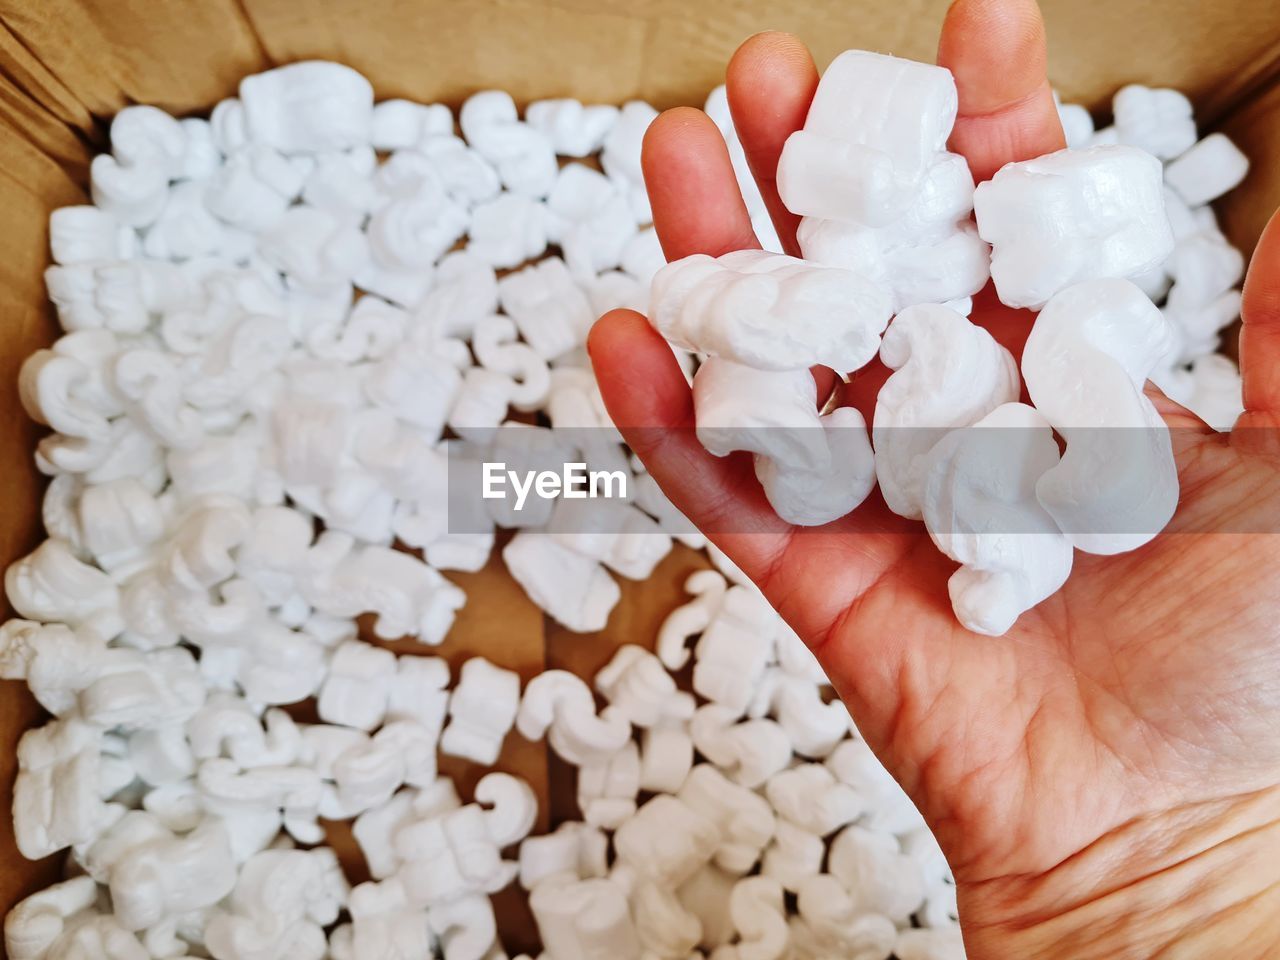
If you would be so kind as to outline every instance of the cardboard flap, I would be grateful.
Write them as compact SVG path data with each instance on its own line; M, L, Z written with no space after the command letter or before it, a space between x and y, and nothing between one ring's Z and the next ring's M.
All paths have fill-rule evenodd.
M718 0L697 4L668 0L637 4L616 0L206 0L196 3L89 0L0 0L0 119L84 186L89 158L105 144L105 120L130 101L154 104L178 114L206 111L219 99L234 95L241 77L280 62L321 56L349 63L370 77L380 97L401 96L455 104L477 89L503 87L522 101L551 96L573 96L606 103L642 97L660 107L700 102L723 78L726 61L743 38L762 29L790 29L811 44L820 66L847 47L862 47L925 60L932 59L947 0L905 0L895 3L824 0L783 5L773 0ZM1277 146L1264 132L1251 130L1254 101L1266 101L1280 77L1280 5L1271 0L1235 0L1230 5L1191 0L1043 0L1050 50L1050 75L1066 99L1103 110L1115 89L1130 82L1175 86L1193 96L1206 130L1230 117L1229 131L1248 146L1258 168L1267 168ZM1275 197L1272 175L1258 192L1252 185L1231 201L1227 223L1237 243L1250 250L1265 217L1244 205Z
M477 89L501 86L522 100L567 94L608 103L641 96L660 107L700 101L723 78L724 64L744 37L764 29L792 30L811 44L820 65L848 47L862 47L920 59L932 59L947 0L903 0L895 3L825 0L784 4L771 0L689 3L677 0L421 0L203 0L199 3L85 0L3 1L0 16L12 36L0 48L0 71L63 122L85 129L86 114L105 118L130 101L152 103L182 114L199 110L234 92L240 77L277 62L320 56L346 62L368 74L381 95L456 102ZM1230 5L1191 0L1044 0L1052 77L1067 98L1096 105L1125 82L1174 84L1194 96L1208 116L1220 115L1271 70L1280 38L1280 6L1271 0L1234 0Z
M0 84L0 118L22 134L25 140L69 168L83 167L86 161L84 146L77 132L91 127L91 118L87 110L48 67L30 52L6 26L0 24L0 66L7 82Z
M767 28L792 31L810 43L821 66L845 48L860 47L931 61L948 0L901 0L893 2L739 0L693 3L680 0L448 0L415 3L404 0L245 0L244 11L271 59L278 62L313 56L335 56L366 72L383 96L404 95L455 103L474 90L497 86L512 92L519 101L567 94L610 103L641 96L659 107L700 102L722 80L727 60L744 37ZM1174 85L1192 95L1210 119L1251 89L1274 60L1280 38L1280 6L1271 0L1235 0L1228 4L1189 0L1043 0L1050 46L1051 76L1067 97L1097 106L1125 82Z
M149 103L180 114L207 108L218 99L233 93L241 77L269 66L237 0L203 0L188 2L42 0L38 3L6 0L0 4L0 18L23 49L63 85L73 104L99 120L108 118L128 103ZM83 129L83 116L67 118ZM5 52L4 72L10 74L9 57Z

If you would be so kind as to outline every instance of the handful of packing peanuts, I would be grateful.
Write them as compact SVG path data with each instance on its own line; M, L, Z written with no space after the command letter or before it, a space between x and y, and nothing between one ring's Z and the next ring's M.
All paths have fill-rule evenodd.
M1127 88L1116 100L1116 127L1095 133L1087 112L1061 108L1074 147L1093 137L1104 147L1015 166L975 192L963 159L945 151L956 99L946 71L854 52L836 61L778 179L800 214L803 260L756 252L663 267L640 173L640 141L657 111L550 99L519 110L503 91L477 93L461 109L375 98L366 79L338 63L298 63L249 78L204 121L130 106L111 125L111 152L92 163L93 203L54 212L47 286L66 335L24 364L18 387L28 413L52 431L38 446L48 541L7 571L5 589L20 617L0 626L0 677L24 681L53 719L21 739L13 811L19 850L30 858L67 854L66 880L21 902L4 921L5 949L13 960L211 958L218 960L504 959L491 895L517 882L526 892L546 959L962 960L955 888L945 858L909 800L860 738L811 654L750 583L698 535L663 526L679 516L610 425L581 345L594 316L619 305L647 311L683 349L706 354L694 378L699 437L713 453L752 450L761 484L783 517L813 525L853 511L877 482L893 510L923 520L961 568L952 587L961 619L995 633L1067 577L1073 549L1131 549L1133 530L1106 525L1119 509L1145 509L1155 530L1177 486L1127 486L1136 469L1159 479L1170 463L1140 385L1147 376L1225 425L1240 397L1235 367L1212 351L1237 302L1241 265L1204 205L1243 177L1244 159L1218 134L1197 143L1189 105L1174 92ZM370 614L375 635L441 643L467 596L446 574L483 567L500 528L516 528L502 559L533 600L573 630L601 629L620 594L615 578L646 579L676 539L711 556L650 645L624 645L592 682L559 670L531 678L474 656L455 673L439 657L400 655L361 639L355 617ZM478 506L462 519L445 513L449 479L476 474L500 434L504 456L536 463L569 455L629 472L636 492L599 526L552 507ZM537 837L534 789L503 771L482 776L467 801L437 768L440 754L491 767L513 737L542 740L576 770L580 817ZM1045 304L1021 371L1035 406L1022 405L1013 359L961 310L992 273L1005 298ZM893 370L869 428L852 409L820 414L809 363L855 369L878 355ZM709 99L761 241L779 249L719 89ZM1101 451L1079 440L1105 413L1156 437L1150 446ZM352 888L324 834L329 820L349 821L371 879ZM1047 220L1014 213L1050 201L1077 233L1045 257ZM1089 408L1064 405L1064 371L1088 375ZM1004 482L1010 452L995 428L1015 428L1019 484ZM1110 478L1105 502L1079 496L1099 470ZM283 707L314 700L316 722L298 722ZM1019 532L991 534L982 521L994 509ZM1153 186L1150 157L1166 161L1164 186ZM1124 277L1166 304L1161 317ZM512 412L538 415L550 428L511 421ZM566 452L564 429L590 437ZM691 662L691 691L675 678Z
M1176 310L1188 303L1189 325L1213 338L1238 309L1239 258L1212 228L1173 225L1186 201L1202 203L1238 182L1246 167L1221 134L1197 143L1188 103L1174 92L1128 87L1117 97L1115 136L1082 145L1081 117L1064 111L1077 145L1044 157L1008 164L976 189L964 158L945 150L958 109L954 80L944 68L853 50L837 56L822 78L802 129L789 136L778 162L779 197L801 220L797 235L803 259L758 250L685 258L659 270L652 286L651 322L676 346L706 357L692 380L698 437L712 455L752 452L759 481L778 516L797 525L823 525L856 509L877 482L889 510L921 520L939 549L961 565L950 581L951 602L963 627L996 636L1066 582L1075 549L1106 555L1138 548L1165 528L1177 505L1178 483L1168 430L1143 391L1147 379L1176 388L1197 375ZM851 373L877 357L893 371L879 393L870 430L852 407L820 413L810 366ZM989 278L1004 305L1036 310L1019 371L1010 353L964 314ZM1148 295L1162 295L1171 263L1179 275L1162 312ZM1205 183L1204 165L1222 171L1210 188ZM1033 405L1018 402L1024 383Z

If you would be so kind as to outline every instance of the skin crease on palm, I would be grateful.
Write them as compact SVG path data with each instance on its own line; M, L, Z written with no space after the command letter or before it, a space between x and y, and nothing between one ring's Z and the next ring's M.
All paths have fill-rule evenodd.
M814 649L871 746L911 795L940 839L956 876L970 960L1004 957L1256 957L1280 955L1280 612L1280 536L1201 531L1262 529L1280 507L1280 445L1272 442L1280 413L1280 219L1274 219L1256 251L1246 285L1241 356L1247 409L1232 435L1216 434L1190 413L1152 392L1174 433L1181 485L1180 507L1168 531L1137 551L1113 557L1078 555L1070 581L998 639L970 634L955 622L945 583L954 569L918 525L890 514L877 493L843 520L799 535L772 514L745 454L717 460L703 451L689 429L694 421L690 392L669 350L640 314L619 309L604 316L592 331L589 348L609 412L675 504L713 536ZM1034 0L957 0L943 25L938 61L955 73L961 107L950 147L966 156L979 181L1003 165L1064 146L1047 79L1043 24ZM657 229L668 259L757 247L720 134L702 112L682 107L660 116L645 138L644 167ZM805 46L786 34L760 34L743 44L728 67L729 102L747 155L788 251L795 253L795 218L779 204L772 176L782 144L802 123L819 76ZM974 317L1018 356L1034 316L1000 306L989 288L976 299ZM837 387L870 421L875 395L888 372L876 363ZM836 380L830 371L816 370L821 397Z

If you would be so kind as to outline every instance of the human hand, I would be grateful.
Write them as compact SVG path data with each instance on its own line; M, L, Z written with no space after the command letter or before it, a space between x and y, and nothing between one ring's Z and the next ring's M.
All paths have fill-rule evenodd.
M691 392L667 344L637 312L614 310L598 322L588 344L610 415L669 497L749 575L818 656L870 745L907 790L939 838L957 880L962 925L971 960L1002 958L1274 957L1280 945L1280 538L1239 531L1265 530L1280 508L1280 229L1277 216L1260 242L1246 283L1241 357L1246 410L1232 435L1216 434L1193 415L1151 391L1173 432L1182 493L1177 514L1166 532L1139 550L1118 556L1078 555L1068 584L997 639L968 633L954 620L945 583L955 567L932 544L921 526L888 512L877 492L852 515L818 529L793 529L778 519L759 489L749 455L713 458L696 442ZM956 0L943 25L938 61L955 73L961 107L950 147L966 156L977 180L986 179L1003 164L1060 149L1064 143L1047 80L1043 28L1034 0ZM644 165L657 229L668 259L758 247L719 130L699 111L683 108L662 114L645 138ZM796 219L779 202L773 178L783 141L802 123L819 77L807 49L790 35L761 34L743 43L727 71L729 100L744 148L785 247L794 254ZM1018 357L1034 315L1002 307L989 288L976 299L973 317ZM876 393L889 372L878 362L855 374L841 393L871 421ZM820 398L837 379L819 369Z

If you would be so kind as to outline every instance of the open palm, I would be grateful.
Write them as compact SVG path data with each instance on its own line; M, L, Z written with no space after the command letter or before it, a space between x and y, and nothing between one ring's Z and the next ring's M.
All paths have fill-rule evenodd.
M1216 434L1189 412L1153 396L1173 431L1183 495L1169 530L1134 553L1109 558L1079 554L1069 583L998 638L972 635L955 623L945 584L956 566L938 552L920 526L891 514L876 492L856 513L819 529L790 528L775 516L758 485L749 454L711 458L694 438L691 393L669 349L639 313L614 310L596 325L589 346L610 413L668 496L736 561L816 652L870 744L911 795L939 837L959 883L961 914L971 957L1038 956L1039 933L1095 915L1108 897L1154 875L1177 889L1180 865L1208 852L1245 858L1245 839L1280 818L1280 540L1254 534L1280 515L1280 444L1273 443L1280 407L1280 219L1264 235L1247 282L1242 357L1247 411L1232 435ZM955 73L961 109L951 143L982 181L1003 165L1064 146L1046 75L1042 24L1033 0L957 0L944 24L938 59ZM668 259L758 246L718 129L699 111L678 108L658 118L646 139L644 161L657 229ZM728 68L729 99L743 144L785 246L795 253L795 219L779 202L772 178L782 144L801 125L818 79L813 61L799 40L765 33L745 42ZM1000 306L989 289L977 298L973 318L1018 356L1034 316ZM838 388L870 421L876 392L889 371L875 363ZM1099 944L1099 956L1151 956ZM1093 956L1077 943L1072 957Z

